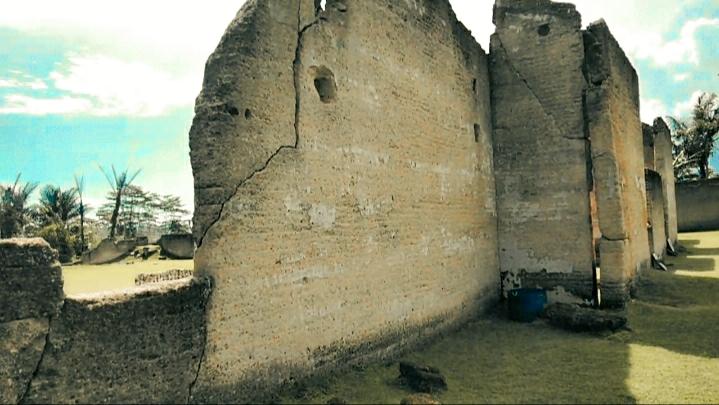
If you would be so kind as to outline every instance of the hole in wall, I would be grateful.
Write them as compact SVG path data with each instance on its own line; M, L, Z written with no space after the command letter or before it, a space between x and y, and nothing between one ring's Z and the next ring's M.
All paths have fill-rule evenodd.
M477 91L477 80L476 78L472 80L472 90L475 94Z
M480 138L481 132L481 128L479 124L474 124L474 139L476 143L478 143Z
M254 116L253 115L250 109L245 109L244 114L245 119L250 119Z
M540 36L547 36L550 32L551 30L549 24L543 24L539 26L537 31Z
M230 104L226 104L225 107L225 112L233 116L235 116L239 115L239 110L234 106Z
M335 78L333 72L324 66L318 67L314 66L309 69L314 76L314 80L313 80L315 88L320 98L323 103L331 103L336 100L337 94Z
M318 9L319 11L323 11L327 8L326 7L327 0L320 0L318 3Z

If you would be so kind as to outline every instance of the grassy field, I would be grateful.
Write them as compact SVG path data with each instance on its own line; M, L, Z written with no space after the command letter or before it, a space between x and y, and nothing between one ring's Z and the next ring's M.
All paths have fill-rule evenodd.
M719 232L681 235L681 243L689 250L684 257L670 259L672 273L650 271L645 274L636 298L628 306L629 331L603 335L569 333L551 327L541 320L529 325L510 322L498 315L479 320L460 331L404 357L409 360L438 367L446 376L450 388L435 398L445 403L719 403L719 271L715 263L719 255ZM282 397L284 403L325 403L329 398L338 397L352 403L397 403L411 393L397 383L398 363L386 365L378 365L338 375L324 382Z
M155 256L145 261L139 259L129 258L117 263L105 265L85 265L63 266L64 291L68 296L84 293L119 290L133 287L135 277L141 273L158 273L174 269L193 269L193 260L158 260Z

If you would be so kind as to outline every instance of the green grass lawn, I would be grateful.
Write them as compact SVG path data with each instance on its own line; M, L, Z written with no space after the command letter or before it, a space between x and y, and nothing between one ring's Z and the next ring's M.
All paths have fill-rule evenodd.
M719 271L715 263L719 255L719 232L683 234L680 242L689 250L684 257L669 259L671 273L649 271L644 274L636 298L628 306L629 331L603 335L575 334L556 329L541 321L526 325L508 321L497 315L476 321L460 331L408 355L404 359L438 367L446 376L450 388L435 398L445 403L719 403ZM397 384L398 367L396 362L388 365L376 365L335 376L319 385L312 386L301 396L286 395L280 399L286 403L325 403L329 398L340 397L351 403L398 403L411 392Z
M174 269L194 269L193 260L159 260L154 256L145 261L133 258L128 258L120 262L106 265L85 265L63 266L64 291L66 295L71 296L84 293L90 293L119 290L134 287L134 278L141 273L159 273Z

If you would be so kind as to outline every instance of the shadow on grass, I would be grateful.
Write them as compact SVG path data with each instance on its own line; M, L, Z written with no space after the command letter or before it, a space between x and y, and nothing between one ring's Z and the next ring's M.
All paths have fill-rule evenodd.
M439 368L447 379L448 391L434 396L442 403L636 403L638 397L641 402L667 402L671 398L681 402L715 402L716 390L704 383L716 375L716 363L711 362L719 356L719 347L716 343L719 332L719 278L708 276L707 272L714 270L715 258L700 258L691 255L717 255L715 248L692 248L687 256L672 259L673 269L689 272L696 272L696 276L647 270L639 284L635 300L629 304L627 310L631 331L605 336L572 333L555 329L541 320L528 325L510 322L497 313L484 319L475 321L459 331L406 355L405 359ZM387 365L373 365L364 369L340 373L319 385L303 391L302 398L283 396L281 401L289 403L325 403L332 397L342 398L350 403L397 403L412 392L397 382L398 364L394 362ZM696 246L709 242L715 235L708 235L707 240L681 240L684 246Z
M719 255L719 248L705 248L693 247L688 249L688 253L687 254L691 256L712 256Z
M716 261L714 258L694 257L684 257L673 261L670 263L673 269L680 269L686 271L701 272L705 272L714 271L716 268Z
M680 239L680 244L685 247L690 247L699 245L701 243L700 240L694 239Z
M408 354L404 359L438 367L447 379L448 391L434 396L442 403L636 403L625 383L628 375L628 346L622 342L588 334L575 334L555 329L542 321L526 324L511 322L495 314L486 319L475 321L461 330L426 347ZM321 387L313 388L302 398L282 398L283 402L326 403L329 398L338 397L352 403L398 403L412 392L398 383L398 363L394 362L387 365L373 365L361 371L353 371L334 377Z
M671 273L652 272L644 276L639 286L635 303L629 307L631 326L633 330L632 342L662 347L675 352L710 358L719 358L719 347L716 343L716 338L719 334L719 279L713 278L684 276Z

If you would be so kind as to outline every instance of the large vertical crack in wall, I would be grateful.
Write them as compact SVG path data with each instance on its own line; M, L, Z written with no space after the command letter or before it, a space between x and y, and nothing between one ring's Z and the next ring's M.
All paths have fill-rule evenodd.
M299 69L301 62L302 38L305 32L314 25L320 22L319 16L309 24L302 26L302 9L303 1L299 1L297 12L297 40L295 52L295 58L293 61L293 79L295 99L295 109L293 126L295 138L293 144L280 145L267 159L261 167L255 170L236 184L232 193L220 204L220 208L215 218L206 226L202 235L197 241L197 248L201 247L208 233L221 219L226 205L237 195L242 187L256 175L266 170L274 158L286 149L297 149L299 143L300 133L299 125L300 107L300 74Z

